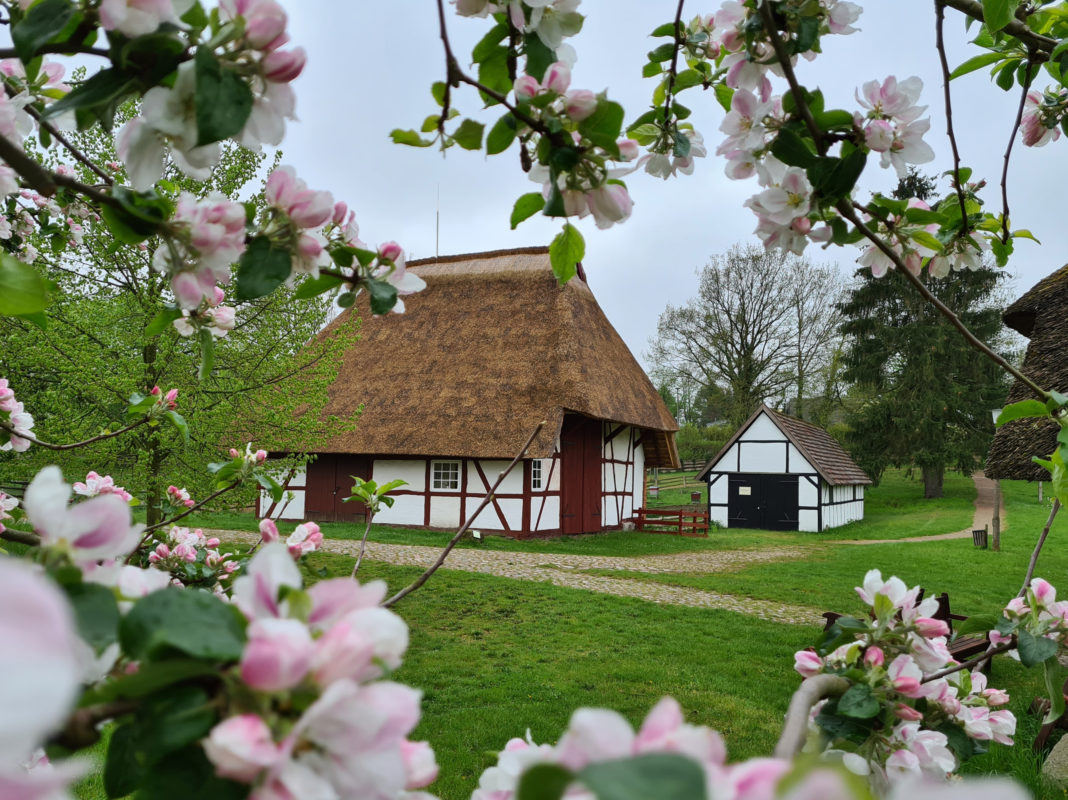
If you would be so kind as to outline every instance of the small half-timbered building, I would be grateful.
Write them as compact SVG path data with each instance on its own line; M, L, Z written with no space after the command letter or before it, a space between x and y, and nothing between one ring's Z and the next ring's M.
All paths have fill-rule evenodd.
M395 505L381 510L374 520L384 524L448 529L458 527L486 496L498 475L518 453L539 422L546 422L519 465L508 475L472 527L520 536L587 533L613 528L634 517L643 500L645 467L677 467L676 423L658 393L602 311L582 274L561 287L555 281L546 247L417 260L408 264L428 285L408 301L405 313L374 318L360 301L349 312L362 316L360 340L352 345L330 391L324 414L346 419L359 410L359 424L328 442L306 469L287 482L292 498L270 511L276 517L322 521L363 520L366 509L348 502L353 475L382 482L400 478L408 483L394 493Z
M816 425L781 413L762 405L741 427L699 474L699 479L708 482L709 519L723 527L819 532L862 519L864 512L864 487L873 483L828 432Z

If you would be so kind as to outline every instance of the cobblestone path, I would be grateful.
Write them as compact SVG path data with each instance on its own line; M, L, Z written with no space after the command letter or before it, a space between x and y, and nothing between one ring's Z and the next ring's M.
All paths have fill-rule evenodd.
M781 623L808 625L822 625L821 612L815 609L645 581L586 574L579 571L591 569L622 570L659 574L733 571L754 563L800 558L813 551L809 548L782 547L777 549L712 551L641 557L621 557L497 551L472 549L453 549L442 568L537 582L547 581L557 586L639 599L650 602L727 610ZM427 567L435 561L441 551L438 547L386 544L368 541L365 558L397 565ZM355 557L359 541L328 539L323 542L322 551ZM255 542L259 534L229 531L204 531L231 541Z

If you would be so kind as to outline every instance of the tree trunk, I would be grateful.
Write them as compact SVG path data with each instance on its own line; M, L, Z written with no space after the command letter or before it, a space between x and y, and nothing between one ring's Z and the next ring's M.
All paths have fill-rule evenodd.
M943 495L943 485L944 467L940 465L930 465L922 467L922 471L924 484L924 495L925 499L941 498Z

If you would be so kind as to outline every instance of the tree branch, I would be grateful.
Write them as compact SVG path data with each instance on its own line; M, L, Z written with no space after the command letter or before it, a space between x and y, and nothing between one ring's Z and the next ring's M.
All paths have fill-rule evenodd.
M805 679L791 698L780 737L773 753L774 757L789 759L797 755L801 750L807 737L810 711L821 700L842 695L852 684L844 678L836 675L820 674Z
M1022 586L1017 596L1023 597L1032 580L1039 556L1050 531L1052 524L1060 506L1059 499L1055 497L1053 501L1051 510L1044 528L1038 540L1031 556Z
M492 502L496 490L506 477L525 454L534 440L545 425L546 421L541 421L537 425L522 448L509 464L499 475L480 504L476 508L473 513L469 514L467 519L445 547L433 565L426 570L420 577L407 587L398 592L392 597L382 603L383 607L388 608L392 606L404 597L422 586L437 570L442 565L449 554L484 508Z
M1009 206L1007 188L1008 171L1011 153L1017 133L1021 124L1023 111L1033 77L1032 70L1034 64L1033 60L1033 51L1029 51L1029 57L1017 112L1007 145L1003 158L1003 169L1001 179L1001 190L1003 207L1002 218L1002 242L1007 244L1010 238L1009 225Z
M150 526L145 529L145 534L137 545L128 557L125 563L130 564L140 550L149 539L154 531L164 527L170 525L194 512L216 498L230 491L240 485L241 481L234 481L234 482L218 490L200 502L173 517Z
M969 660L933 673L924 677L921 683L925 683L939 679L963 670L978 666L995 655L1006 652L1014 648L1016 645L1012 643L1004 643L996 646L991 645L984 653Z
M0 532L0 539L33 547L41 546L41 537L36 533L8 528Z
M665 93L664 112L663 116L665 128L670 120L670 110L673 98L674 85L677 75L677 60L679 51L685 40L681 34L682 28L681 18L685 0L679 0L674 21L674 47L670 67L667 78L667 84Z
M820 155L826 155L826 146L823 132L815 121L810 109L805 101L804 93L797 79L789 56L786 52L775 23L771 3L765 2L760 4L760 8L764 23L764 27L791 91L794 99L795 105L816 145Z
M1017 19L1013 19L1003 28L1004 32L1018 39L1034 49L1037 62L1047 61L1053 49L1059 44L1058 40L1034 32L1023 22ZM941 0L948 6L980 22L985 22L981 3L976 0Z
M98 435L79 442L67 444L55 444L40 440L31 435L17 432L15 428L10 422L0 421L0 428L32 443L50 450L63 451L82 447L121 435L150 421L152 417L146 416L116 431Z
M936 48L938 52L943 78L944 103L946 116L947 134L951 147L953 159L953 178L961 212L961 235L966 235L968 230L968 217L966 209L966 201L960 179L960 156L953 126L950 83L950 71L945 50L943 33L945 4L943 0L935 0L936 16Z

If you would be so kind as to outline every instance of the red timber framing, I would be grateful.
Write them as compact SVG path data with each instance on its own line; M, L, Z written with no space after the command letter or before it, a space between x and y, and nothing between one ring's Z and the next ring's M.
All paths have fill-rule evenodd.
M611 465L611 480L605 479L603 490L604 501L606 505L611 501L615 505L616 513L615 518L618 525L635 514L634 500L637 476L635 466L635 454L640 431L632 427L604 423L605 428L603 465ZM622 459L617 458L616 440L625 428L627 432L626 448ZM624 468L622 479L618 478L616 467L621 463ZM631 500L630 515L627 514L626 500L629 496Z

